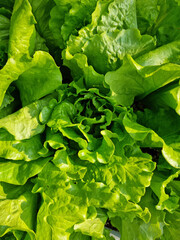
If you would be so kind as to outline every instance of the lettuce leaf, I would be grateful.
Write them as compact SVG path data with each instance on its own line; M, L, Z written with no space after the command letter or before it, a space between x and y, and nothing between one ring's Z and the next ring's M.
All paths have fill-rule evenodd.
M28 162L22 161L13 161L0 159L0 173L1 171L0 177L0 181L11 184L22 185L24 185L28 179L38 174L43 168L50 159L51 161L51 157L47 158L40 158L35 161Z
M147 121L146 127L136 122L136 118L135 120L132 115L126 115L123 120L125 127L127 131L133 139L134 139L140 143L141 147L160 148L162 148L162 154L169 164L176 168L180 168L179 155L179 142L178 140L175 144L175 139L178 133L178 129L177 128L177 132L172 132L172 135L168 136L168 133L164 134L164 129L162 133L161 130L161 126L159 126L160 122L155 122L158 124L154 127L159 127L158 132L156 129L152 130L148 125L149 122L151 127L152 116L153 117L155 113L148 111L149 115L148 116L146 115L147 119L148 123ZM163 121L164 120L163 118L164 112L163 110L160 114L162 118L159 119ZM174 118L168 119L166 118L165 124L166 123L170 123L170 121ZM177 118L179 122L179 117L175 115ZM144 112L141 114L145 116Z
M50 13L51 17L49 23L50 30L52 31L54 38L59 47L63 49L71 33L76 33L78 29L80 29L85 23L90 22L91 16L92 13L95 8L97 1L98 0L84 1L85 0L78 1L60 0L55 0L56 6L52 9ZM88 9L88 11L85 10Z
M71 69L73 77L77 80L82 77L86 79L86 84L92 88L91 79L89 79L89 75L97 75L98 81L100 80L99 74L104 74L110 71L115 70L122 65L122 61L125 55L129 54L136 57L154 48L155 44L155 41L153 37L148 35L141 35L137 27L137 22L135 8L135 1L122 1L120 2L115 0L113 1L98 1L96 8L92 14L92 20L90 24L84 27L78 32L78 36L71 35L67 43L67 47L62 53L65 65ZM103 85L103 78L102 79L101 85ZM79 63L79 59L81 59L81 64Z
M152 197L152 193L148 188L148 190L145 195L142 199L140 204L143 206L149 207L148 208L151 214L151 219L148 223L144 223L141 219L137 218L135 218L132 222L125 218L125 219L112 218L112 222L114 226L115 226L119 229L121 233L121 239L123 240L127 239L127 238L131 240L138 239L142 240L145 239L149 240L152 239L154 240L160 238L163 234L163 228L165 225L164 217L165 219L165 214L163 211L159 211L155 209L155 201ZM119 228L118 224L119 225L120 225L120 229Z
M0 89L0 105L1 105L6 91L11 83L19 78L20 75L30 69L32 73L32 77L37 81L37 76L39 80L41 70L45 68L48 70L48 78L53 76L52 80L53 79L51 88L46 88L46 91L42 89L41 93L39 93L37 97L36 89L32 83L28 83L32 85L25 87L32 87L32 92L29 97L29 91L24 94L25 83L22 84L24 75L21 80L21 84L19 89L21 93L21 97L24 105L26 105L33 101L38 99L50 93L58 87L61 83L62 79L61 74L52 58L48 53L44 53L40 51L36 51L34 55L36 40L35 19L32 13L32 9L30 4L28 0L24 1L16 1L14 6L10 25L8 55L8 60L6 64L0 71L1 80ZM34 88L34 94L33 99L31 99L33 92Z
M113 98L118 102L116 103L126 106L130 106L134 101L134 97L138 96L142 98L156 90L176 80L180 77L179 66L178 64L172 63L170 62L172 58L173 44L172 44L172 49L169 49L171 46L167 45L167 52L164 45L156 54L157 49L153 52L147 55L138 58L136 62L132 57L128 56L124 59L123 65L117 70L113 72L108 72L105 77L105 82L109 85L112 92L111 94ZM174 43L178 48L176 53L176 49L174 54L178 54L179 50L179 42ZM162 59L159 58L161 52L162 56ZM169 55L169 50L171 51Z
M0 236L2 237L7 233L10 231L17 230L24 231L28 233L28 237L32 240L36 239L35 238L34 227L34 220L37 203L37 196L31 193L31 185L26 185L26 189L24 189L24 193L23 193L19 196L17 195L11 196L10 200L7 196L6 199L0 200L0 209L1 214L0 225Z

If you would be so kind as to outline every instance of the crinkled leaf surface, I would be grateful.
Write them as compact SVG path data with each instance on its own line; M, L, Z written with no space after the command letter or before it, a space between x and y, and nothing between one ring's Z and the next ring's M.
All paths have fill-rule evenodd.
M27 82L30 75L36 81L42 82L41 77L42 79L41 73L42 69L46 68L48 79L50 75L53 80L50 88L44 87L38 94L34 84L30 80L28 85L30 86L26 85L26 89L32 89L29 95L23 91L25 87L25 83L21 84L19 89L20 89L22 100L24 105L29 103L42 97L50 93L58 87L61 83L61 74L58 69L51 56L45 53L38 51L34 54L35 46L36 42L35 19L32 13L32 8L28 0L24 1L15 1L10 26L8 54L8 60L6 64L0 71L1 80L0 89L0 105L1 105L6 91L9 86L13 81L17 80L22 73L32 68L27 78L26 73Z
M9 160L0 160L0 181L12 184L20 185L24 185L28 179L38 174L43 168L50 159L51 161L51 158L40 158L35 161L30 162L20 161L13 161L13 162Z
M36 195L35 195L30 192L31 186L30 186L19 196L13 196L15 197L11 199L5 198L7 199L0 200L0 210L1 214L0 225L0 235L1 237L8 232L17 229L22 231L26 231L31 239L35 239L34 226L35 208L36 210L37 199Z

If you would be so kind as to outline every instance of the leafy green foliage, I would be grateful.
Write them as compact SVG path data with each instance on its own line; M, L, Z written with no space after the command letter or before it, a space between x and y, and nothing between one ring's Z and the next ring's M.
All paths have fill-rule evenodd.
M114 240L112 229L120 233L121 240L179 240L180 207L180 184L179 179L180 169L180 88L179 84L180 74L180 34L179 30L180 16L180 5L179 0L60 0L0 0L0 217L0 239L23 240Z

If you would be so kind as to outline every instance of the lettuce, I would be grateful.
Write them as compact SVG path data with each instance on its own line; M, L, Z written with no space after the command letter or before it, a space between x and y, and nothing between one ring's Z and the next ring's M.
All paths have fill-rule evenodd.
M178 0L141 0L95 0L91 1L47 0L43 1L25 0L0 1L0 216L0 238L20 240L115 240L114 231L123 240L179 240L180 207L180 185L179 181L180 167L180 107L179 103L180 55L179 13L180 5Z
M56 66L51 56L46 53L39 51L34 52L36 39L35 23L36 23L35 19L32 13L32 9L30 3L27 1L16 1L13 9L10 27L9 32L9 37L8 58L7 62L4 67L0 71L1 80L0 93L0 105L1 105L6 91L11 83L16 80L25 72L30 69L39 75L43 68L49 69L49 75L55 80L52 83L52 87L45 91L42 88L42 92L37 96L36 92L32 100L30 95L30 98L32 101L36 100L52 92L61 84L62 79L61 75ZM31 101L28 99L24 100L25 96L23 95L28 95L29 91L23 94L25 86L22 82L27 80L19 80L22 81L19 90L21 94L22 102L24 102L24 105L29 103ZM33 87L35 91L35 85L30 86L33 94ZM35 78L34 81L38 81ZM40 77L38 75L38 80ZM20 89L23 88L23 90ZM28 96L25 97L28 98Z
M117 68L122 65L122 61L125 55L129 54L132 56L138 56L154 48L155 44L155 39L149 35L142 35L137 28L137 22L135 1L118 1L98 1L96 8L92 14L92 19L91 23L80 30L78 36L71 35L67 44L67 48L63 52L64 64L70 68L75 79L84 76L86 79L86 83L89 87L89 81L88 74L94 75L94 71L98 74L104 74ZM87 66L89 69L86 71ZM81 66L79 63L81 60ZM96 77L100 79L100 76ZM101 83L103 85L103 79Z

